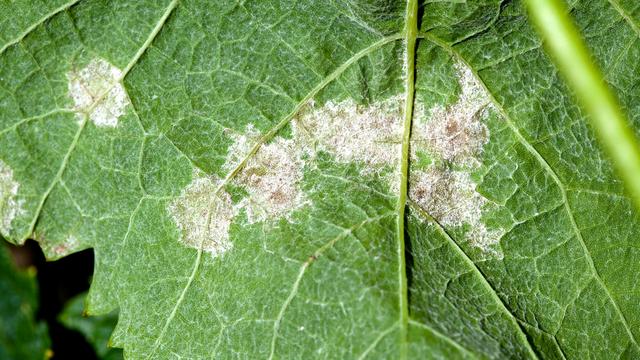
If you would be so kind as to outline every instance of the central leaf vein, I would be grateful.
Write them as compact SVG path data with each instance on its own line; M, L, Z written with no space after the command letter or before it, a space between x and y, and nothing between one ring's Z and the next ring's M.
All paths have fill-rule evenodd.
M405 97L400 172L400 188L397 206L397 246L399 287L400 341L400 359L406 359L408 355L408 323L409 319L407 274L405 250L405 212L408 189L408 171L409 167L411 126L413 115L415 84L416 47L418 28L418 0L408 0L407 7L404 39L405 43L405 58L404 68L406 72L405 77Z

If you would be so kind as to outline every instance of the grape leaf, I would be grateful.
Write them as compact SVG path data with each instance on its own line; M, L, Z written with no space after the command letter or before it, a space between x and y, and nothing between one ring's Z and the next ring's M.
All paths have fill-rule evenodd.
M59 321L66 327L77 331L81 333L93 347L99 359L106 360L118 360L123 358L121 349L109 348L109 339L111 334L117 323L117 312L112 313L100 316L93 316L87 317L84 310L85 306L86 293L82 293L70 300L66 305L59 317Z
M36 320L35 315L38 304L37 288L33 269L22 271L18 270L10 257L9 252L3 239L0 239L0 291L3 295L0 299L0 358L9 360L28 359L41 360L49 357L51 351L49 347L50 343L46 324Z
M549 60L519 1L428 2L376 0L340 1L85 1L43 4L38 12L19 2L1 14L0 26L7 29L0 54L0 233L16 243L35 237L51 260L84 248L94 248L97 268L86 303L89 314L105 314L119 307L119 321L111 340L129 358L434 358L495 359L632 358L640 356L638 287L637 214L607 156L602 153L578 105ZM632 1L572 1L572 14L602 70L637 129L640 101L636 98L639 16Z

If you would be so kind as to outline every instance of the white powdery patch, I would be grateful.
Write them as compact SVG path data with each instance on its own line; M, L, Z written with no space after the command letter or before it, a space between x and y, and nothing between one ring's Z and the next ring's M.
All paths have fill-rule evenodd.
M203 176L199 171L194 174L194 179L168 207L169 212L182 232L181 242L188 246L210 252L213 256L217 256L231 249L232 245L229 239L229 229L236 216L244 209L250 224L286 217L294 210L305 204L305 197L297 184L302 180L304 163L302 156L307 153L294 140L278 137L268 144L263 144L254 155L247 157L261 136L252 125L248 125L244 135L238 134L232 135L234 142L229 148L226 162L223 168L230 173L237 171L237 167L244 161L244 165L231 180L231 183L244 189L248 195L238 203L234 205L230 196L223 186L224 179Z
M396 96L383 101L367 105L359 105L350 99L338 103L328 102L323 107L315 108L311 103L309 110L303 113L293 121L294 136L300 141L315 144L318 149L325 151L335 156L337 160L344 163L353 162L361 162L365 164L365 173L371 173L387 165L396 165L399 160L403 127L402 114L404 99L400 96Z
M467 225L471 228L467 235L467 239L471 245L479 248L486 252L499 255L495 247L502 235L502 231L488 230L482 221L482 210L488 201L476 191L476 185L472 180L468 172L462 171L454 171L432 167L425 171L418 171L412 172L409 195L420 207L424 209L444 227L456 227Z
M503 230L489 230L482 221L483 208L490 202L476 191L476 185L470 177L470 172L479 167L484 145L489 141L489 130L483 122L490 107L491 99L469 69L460 64L456 64L461 90L457 102L446 107L436 106L427 113L421 104L416 105L416 118L413 125L412 150L412 159L416 159L416 149L423 148L434 157L435 161L425 170L412 170L410 176L409 197L445 227L454 227L469 226L466 236L467 241L484 252L498 258L503 257L498 246Z
M245 128L244 134L232 133L230 129L226 129L230 138L234 140L228 149L225 163L222 168L229 172L236 168L248 155L253 147L260 139L260 132L250 123Z
M18 200L16 199L20 185L17 181L15 181L12 169L0 159L0 233L8 237L13 220L18 216L24 213L24 200Z
M314 160L317 150L327 151L341 162L364 162L366 172L373 172L388 165L395 165L400 155L402 128L402 99L398 97L368 106L360 106L349 100L337 104L329 102L325 106L303 113L292 123L293 137L289 139L279 136L262 145L251 155L255 145L261 141L261 135L252 124L247 125L243 133L228 132L233 141L229 148L223 170L234 175L229 182L247 192L246 197L234 205L224 188L218 189L225 180L194 175L194 180L169 207L169 211L183 234L181 242L188 246L209 251L215 256L230 249L229 234L230 225L239 213L244 209L249 224L289 218L293 211L309 203L300 185L304 175L305 160Z
M81 118L88 115L90 120L97 126L110 127L115 127L118 123L118 118L124 114L125 108L130 102L124 87L121 82L122 78L122 73L119 69L102 59L94 59L84 68L78 71L72 71L67 74L69 95L73 99L74 105L74 110L78 112L78 116Z
M422 143L437 157L446 161L455 163L460 166L472 167L479 165L477 158L489 138L489 132L486 126L482 121L485 116L490 104L489 96L470 70L462 65L456 63L456 68L459 74L460 95L457 102L446 107L436 106L431 109L428 117L421 114L425 112L421 105L416 107L416 114L423 115L416 118L413 127L414 134L413 140Z
M486 200L476 192L476 186L472 181L468 173L461 171L449 171L431 167L425 171L417 171L413 173L415 179L420 179L411 185L410 195L416 202L424 208L443 225L450 226L460 226L466 223L474 224L479 222L481 215L481 208Z
M303 169L305 164L302 158L305 152L305 148L293 140L279 137L272 142L261 146L257 153L251 157L239 174L234 178L234 183L242 187L247 191L249 196L242 201L239 206L246 209L249 223L253 223L285 217L294 210L305 204L305 197L298 184L303 179Z
M246 210L249 223L267 221L288 216L296 209L308 203L307 198L300 188L306 159L313 160L318 150L326 151L334 156L340 162L359 162L365 164L363 172L372 173L389 165L395 165L399 159L402 133L402 120L403 98L399 96L366 106L356 104L352 99L337 103L327 102L324 106L316 108L312 102L308 105L308 109L292 120L292 138L275 137L270 143L262 145L256 153L250 157L242 169L233 180L233 183L245 189L249 195L237 206ZM230 146L224 168L229 172L239 165L260 139L260 135L250 123L242 135L233 135L234 144ZM395 183L396 175L390 182Z
M231 249L232 244L229 240L229 227L236 214L236 210L233 205L229 194L223 189L217 191L219 181L204 177L195 177L191 184L184 189L179 197L169 204L168 210L181 232L181 242L185 245L197 249L201 249L217 256Z
M246 161L243 167L232 180L234 184L243 188L249 195L238 204L239 209L245 209L250 224L285 217L294 210L305 204L305 197L298 185L303 176L304 161L303 156L311 154L308 147L295 139L286 139L278 136L270 142L259 147L256 153L246 159L251 150L260 139L260 133L250 124L246 127L244 135L233 135L234 142L229 148L224 168L228 172L234 171L242 161Z

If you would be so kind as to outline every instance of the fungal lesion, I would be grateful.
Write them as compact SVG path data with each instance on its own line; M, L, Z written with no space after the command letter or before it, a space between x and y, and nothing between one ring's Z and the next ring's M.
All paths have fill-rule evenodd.
M262 145L252 155L252 150L261 140L261 135L251 123L242 132L226 131L232 140L223 169L225 173L235 175L228 179L196 173L193 181L169 206L169 211L182 233L181 242L187 246L208 251L217 257L231 248L229 233L230 225L235 221L240 221L239 214L244 213L248 224L269 224L282 219L289 221L293 212L311 203L301 187L306 167L313 166L319 151L323 151L331 155L337 162L345 163L358 162L364 174L380 173L386 169L395 169L400 156L400 148L402 133L402 97L396 96L381 102L364 105L357 104L352 100L326 103L322 106L317 106L311 101L304 110L292 119L290 136L277 136ZM242 190L244 196L234 200L225 189L231 186ZM392 182L398 183L395 176Z
M18 199L18 194L20 185L14 178L14 172L6 163L0 160L0 234L8 237L12 229L13 221L19 216L25 213L23 199Z
M320 106L311 101L292 119L290 136L277 136L262 145L252 155L252 150L261 140L261 134L251 123L241 132L227 131L233 142L229 148L223 171L235 174L227 184L243 190L244 196L234 202L221 184L224 180L217 177L196 177L179 198L170 206L170 210L183 233L183 243L194 248L203 248L216 256L230 249L229 234L230 224L238 219L238 214L245 213L248 224L265 223L289 218L293 212L310 203L301 186L305 167L313 166L319 152L328 153L338 163L358 163L362 175L380 174L389 181L389 193L397 193L400 178L398 173L403 127L404 96L398 95L379 102L362 105L350 99L336 102L329 101ZM489 96L470 71L458 63L460 92L456 102L447 106L436 106L428 110L418 103L415 110L412 132L411 161L424 166L412 166L409 181L409 197L444 226L464 228L468 243L493 256L501 257L498 243L503 232L499 229L490 229L483 222L483 210L492 203L480 193L471 175L481 167L482 152L489 139L489 130L485 123L488 115L493 111Z
M168 210L180 230L180 242L187 246L209 252L215 257L231 249L232 245L229 239L229 229L233 220L237 213L237 209L233 205L230 195L223 189L219 188L220 180L198 174L194 174L194 180L183 190L181 194L168 205Z
M245 189L248 195L239 205L246 210L249 224L287 217L295 210L307 203L306 197L299 186L302 180L305 163L304 157L305 151L292 139L286 139L279 137L272 142L262 146L255 155L251 157L239 174L233 180L234 184Z
M94 59L81 69L74 69L67 74L69 96L73 101L73 108L81 122L87 116L96 126L107 127L117 127L119 117L125 114L125 108L130 102L122 81L123 74L121 70L102 59Z
M412 163L418 165L411 168L409 183L409 197L443 226L447 227L466 228L465 237L470 245L481 250L486 254L500 258L499 240L504 232L500 229L489 229L483 222L483 211L493 204L478 191L476 182L472 179L472 174L481 169L483 149L489 140L490 133L485 123L488 116L493 110L490 98L486 91L467 67L459 63L455 65L458 74L460 90L457 101L447 106L437 105L428 110L418 103L412 129ZM424 154L428 154L429 161L423 161Z
M358 104L350 99L338 102L328 101L322 106L317 106L312 102L293 121L294 135L302 141L315 144L316 149L328 152L342 163L357 162L363 165L362 169L364 173L374 173L387 166L393 166L398 163L400 156L400 149L403 130L402 123L404 97L399 95L380 101L367 104Z
M480 165L479 159L485 145L489 139L489 131L483 120L492 109L490 98L484 89L475 78L472 72L461 64L455 65L459 78L460 91L457 102L447 106L437 105L426 111L420 103L416 108L416 116L413 123L413 130L412 141L420 148L424 148L429 151L431 155L437 159L457 166L471 169L476 168Z
M336 102L329 101L317 107L314 101L310 101L304 109L291 120L291 137L277 136L267 143L261 145L256 153L248 159L242 168L232 180L233 184L244 189L249 195L237 205L246 211L249 223L263 222L288 217L294 211L310 203L301 188L305 166L312 166L319 151L329 153L337 162L346 163L356 162L361 164L362 174L377 173L389 168L395 168L400 156L400 146L402 134L402 121L403 97L396 96L385 100L365 105L356 104L352 99ZM230 147L224 168L228 173L238 166L260 139L260 135L253 125L247 125L244 134L232 134L234 142Z

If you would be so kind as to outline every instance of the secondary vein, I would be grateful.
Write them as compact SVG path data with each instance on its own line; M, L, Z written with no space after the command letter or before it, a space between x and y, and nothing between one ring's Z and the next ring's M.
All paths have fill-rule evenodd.
M64 4L48 13L41 18L35 23L30 26L17 37L10 41L0 48L0 55L4 53L8 48L20 42L27 36L31 33L39 26L46 22L53 17L58 14L70 8L81 1L79 0L74 0Z
M495 107L500 113L518 141L538 162L556 184L560 192L562 203L570 221L572 230L585 255L585 259L597 283L602 289L609 299L626 332L634 346L638 349L640 348L626 317L620 308L608 287L600 275L590 251L583 238L582 233L576 223L573 211L569 203L566 184L560 178L556 171L542 154L524 137L502 104L498 102L495 96L478 73L462 55L452 47L436 37L428 33L420 34L420 36L439 46L461 62L470 69L474 76L486 91Z
M21 242L27 237L33 234L38 220L49 196L55 186L62 178L69 162L71 156L77 145L92 111L102 100L116 84L121 82L138 62L142 56L148 49L153 41L156 37L170 15L178 4L178 0L172 0L148 37L128 64L118 79L107 90L102 93L86 111L78 129L71 143L53 180L50 185L46 190L41 199L31 222L27 233L22 235L18 240Z
M449 244L453 250L471 270L477 277L482 285L487 291L493 300L508 317L510 321L518 331L518 336L527 346L527 350L530 355L531 359L539 359L522 329L519 325L517 317L509 310L494 288L489 282L485 275L467 254L458 244L446 229L424 209L414 202L410 200L409 205L415 214L419 214L422 219L434 225L438 231Z
M250 159L257 153L261 146L270 140L298 114L306 104L331 82L336 79L351 65L370 53L388 43L399 40L403 38L402 34L394 34L381 39L361 50L355 54L326 77L319 83L296 105L292 111L260 138L238 165L229 172L215 191L215 194L219 193L243 168ZM196 259L190 275L178 299L164 325L159 336L154 343L152 354L157 350L169 326L182 303L199 269L202 258L202 248L197 250ZM301 271L302 275L306 270L305 266Z
M297 115L309 101L313 98L330 83L336 79L349 67L360 59L386 44L403 38L402 34L394 34L381 39L358 52L337 68L314 87L293 109L290 113L283 118L257 141L244 158L238 164L238 165L229 172L216 190L216 193L220 191L241 171L249 160L257 153L261 146L269 141Z

